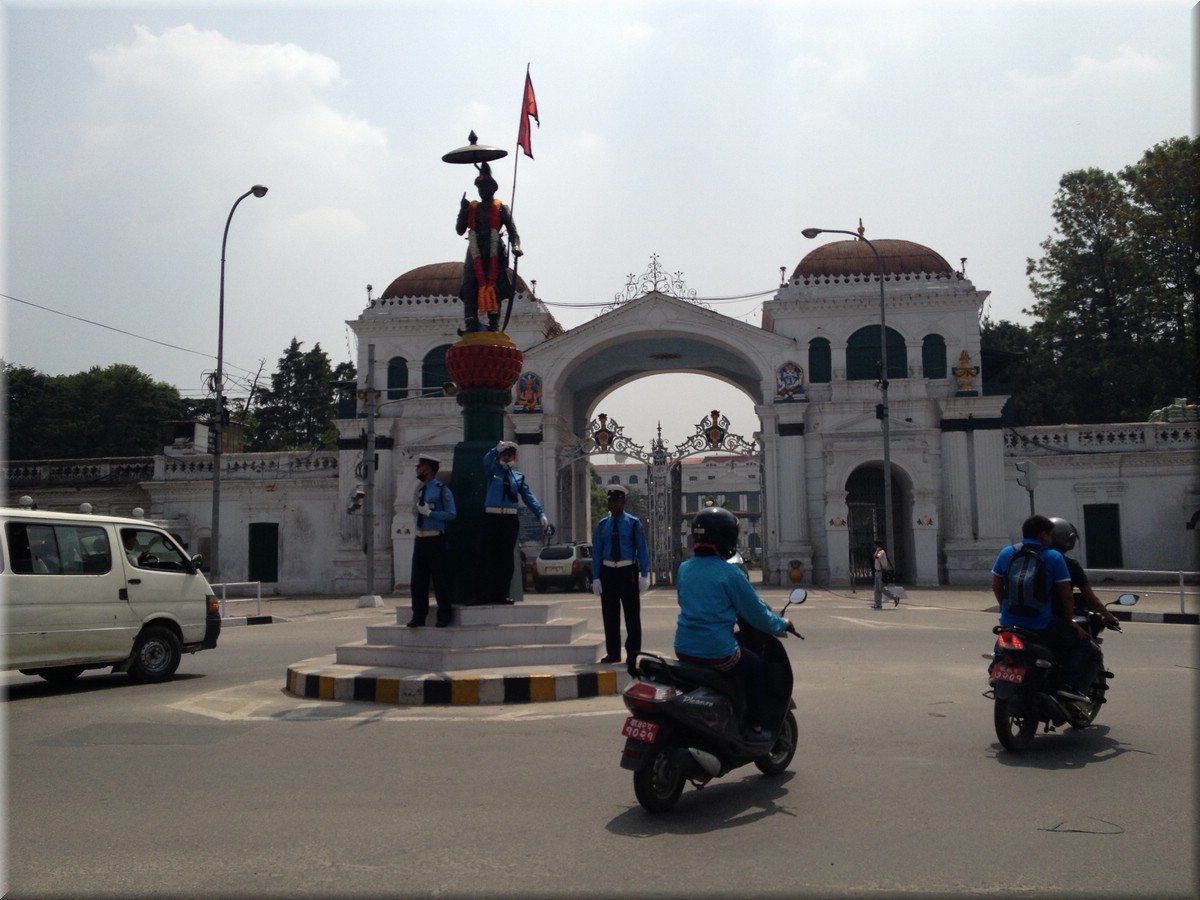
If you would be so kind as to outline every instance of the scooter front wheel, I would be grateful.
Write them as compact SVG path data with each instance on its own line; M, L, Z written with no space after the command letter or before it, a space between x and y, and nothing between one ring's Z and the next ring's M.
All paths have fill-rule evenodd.
M634 784L635 794L639 802L648 812L655 813L665 812L673 808L681 795L684 785L684 775L682 770L673 759L674 748L666 746L656 746L651 752L651 757L642 768L634 773Z
M778 737L769 754L765 757L754 760L755 764L762 773L768 775L777 775L784 772L792 760L796 751L798 728L793 712L788 711L781 726Z
M1018 696L995 699L994 710L994 722L996 734L1001 744L1008 750L1017 751L1025 749L1033 742L1039 723L1037 718L1031 714L1026 704L1022 703Z

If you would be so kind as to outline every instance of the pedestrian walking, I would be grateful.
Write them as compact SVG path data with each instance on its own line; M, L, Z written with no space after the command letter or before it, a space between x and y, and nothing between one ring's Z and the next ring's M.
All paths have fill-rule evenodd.
M874 589L873 608L882 609L882 599L885 593L885 572L891 568L886 551L881 541L873 541L874 550L872 558L873 562ZM899 602L899 596L891 597L897 607Z

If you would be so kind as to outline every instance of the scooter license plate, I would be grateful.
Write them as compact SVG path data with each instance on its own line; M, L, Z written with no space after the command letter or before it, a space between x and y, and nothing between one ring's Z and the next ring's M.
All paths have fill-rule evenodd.
M1023 683L1027 671L1023 668L1017 668L1008 666L1001 664L997 664L993 666L992 676L995 680L1018 684Z
M622 736L648 743L653 743L657 736L659 729L659 724L632 717L628 717L622 730Z

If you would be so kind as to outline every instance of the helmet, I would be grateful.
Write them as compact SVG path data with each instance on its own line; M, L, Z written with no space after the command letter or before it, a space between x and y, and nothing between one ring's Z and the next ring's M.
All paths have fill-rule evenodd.
M1078 539L1078 535L1075 527L1064 519L1053 516L1050 520L1053 525L1051 539L1052 548L1062 553L1066 553L1075 548Z
M692 522L692 534L694 546L705 544L715 546L717 555L725 559L731 557L736 550L739 533L738 519L733 513L726 509L718 507L708 507L698 512Z

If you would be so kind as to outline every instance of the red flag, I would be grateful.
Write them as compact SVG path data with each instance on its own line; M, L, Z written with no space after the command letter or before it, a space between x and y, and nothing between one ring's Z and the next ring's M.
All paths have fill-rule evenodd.
M528 117L532 116L540 129L540 120L538 116L537 104L528 68L527 70L517 143L528 157L533 158L531 147L531 137Z

